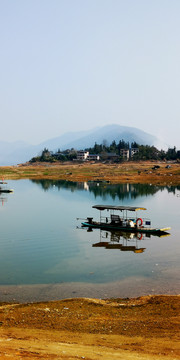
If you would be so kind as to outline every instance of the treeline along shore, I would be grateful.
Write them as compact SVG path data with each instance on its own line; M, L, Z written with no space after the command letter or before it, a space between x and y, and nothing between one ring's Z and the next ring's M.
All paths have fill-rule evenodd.
M81 182L88 181L94 181L114 183L144 183L162 185L180 185L180 162L172 162L140 161L130 161L117 164L111 163L105 164L101 162L81 162L77 163L71 162L61 162L53 164L49 163L37 162L33 164L30 163L20 164L16 166L0 166L0 178L9 179L43 179L64 180Z

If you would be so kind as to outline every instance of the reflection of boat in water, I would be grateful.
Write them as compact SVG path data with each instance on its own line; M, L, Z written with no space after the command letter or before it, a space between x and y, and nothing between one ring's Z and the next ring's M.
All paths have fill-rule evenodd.
M7 197L1 196L0 194L0 201L2 205L3 206L6 201L7 203Z
M103 247L107 249L118 249L121 251L131 251L135 253L143 253L146 248L145 248L141 246L142 242L141 241L144 237L146 235L142 234L141 233L141 237L137 236L140 234L122 232L120 231L117 232L107 231L100 230L100 242L96 243L91 246L96 247ZM108 241L104 241L105 238Z
M1 181L0 184L0 193L9 193L13 192L13 189L9 189L6 187L7 183L8 182Z
M100 210L100 222L94 221L92 217L87 217L86 221L82 222L82 227L94 228L98 228L106 230L111 230L127 232L139 234L140 233L152 234L160 236L168 234L167 231L170 230L170 227L162 228L151 228L151 221L147 219L138 218L136 212L139 210L146 210L146 208L139 207L125 206L100 205L95 205L93 208ZM110 211L110 216L102 217L101 212L105 210ZM129 211L131 212L135 212L135 216L131 217L127 215ZM114 214L114 211L118 211L122 212L122 216Z
M92 247L109 249L113 250L118 250L126 252L142 253L144 252L146 248L141 246L143 245L142 241L150 239L151 235L152 234L140 233L134 233L118 231L106 230L101 230L100 228L100 241L98 242L93 244ZM170 235L169 233L165 236ZM93 231L93 229L90 230Z

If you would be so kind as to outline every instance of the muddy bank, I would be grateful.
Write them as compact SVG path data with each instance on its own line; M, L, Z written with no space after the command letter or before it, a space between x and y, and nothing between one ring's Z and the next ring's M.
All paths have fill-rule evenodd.
M180 294L179 272L178 269L168 278L160 279L153 279L141 276L137 277L130 277L120 280L108 283L100 283L96 284L92 283L74 282L66 283L27 285L0 285L0 302L6 302L10 303L15 302L21 303L34 302L49 301L60 300L68 298L87 297L91 297L99 299L116 298L129 298L141 296L158 294L165 295L176 295Z

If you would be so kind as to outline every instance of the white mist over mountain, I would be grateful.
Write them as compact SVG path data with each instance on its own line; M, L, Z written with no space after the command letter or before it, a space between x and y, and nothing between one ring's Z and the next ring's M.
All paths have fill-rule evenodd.
M101 127L95 128L87 131L73 132L69 132L55 138L49 139L38 145L31 145L26 143L22 141L16 142L0 142L0 165L14 165L28 161L33 157L38 155L45 147L52 151L69 149L73 148L78 150L83 149L90 147L93 147L95 143L102 144L105 140L108 145L115 140L117 144L121 140L131 143L135 141L136 142L141 145L153 145L160 149L166 150L169 146L161 141L161 140L154 136L134 127L122 126L113 124Z

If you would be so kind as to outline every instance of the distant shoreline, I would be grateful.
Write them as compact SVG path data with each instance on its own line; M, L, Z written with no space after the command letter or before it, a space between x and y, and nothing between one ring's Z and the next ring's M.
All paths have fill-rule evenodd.
M128 162L113 164L107 164L95 162L77 163L70 162L60 163L37 163L32 165L28 163L15 166L0 166L0 178L4 178L5 180L22 179L42 179L63 180L80 182L91 181L95 181L113 183L144 183L167 186L168 185L180 185L180 163L174 163L158 162L150 161L142 161L140 162Z

